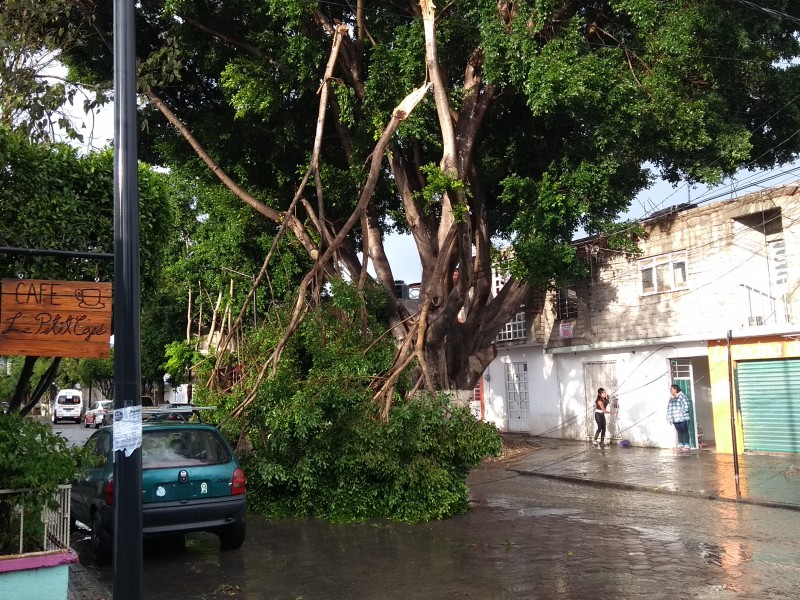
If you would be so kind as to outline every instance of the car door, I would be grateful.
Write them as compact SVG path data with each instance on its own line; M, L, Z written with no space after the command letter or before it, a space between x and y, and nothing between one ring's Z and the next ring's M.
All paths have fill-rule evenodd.
M98 410L100 406L100 402L94 402L87 411L84 416L84 421L90 424L93 424L96 418Z
M87 446L92 445L93 453L98 463L87 471L83 477L74 481L72 485L72 512L75 518L88 526L91 526L90 509L94 501L103 499L106 482L113 468L111 461L111 430L99 430L90 437L86 444Z

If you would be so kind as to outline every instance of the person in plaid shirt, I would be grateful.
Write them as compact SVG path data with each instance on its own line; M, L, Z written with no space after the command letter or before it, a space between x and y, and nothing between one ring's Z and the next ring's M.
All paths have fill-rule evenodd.
M674 425L678 435L678 449L687 450L690 448L689 439L690 441L689 431L690 407L688 399L677 385L671 385L670 390L671 397L668 402L667 409L667 420Z

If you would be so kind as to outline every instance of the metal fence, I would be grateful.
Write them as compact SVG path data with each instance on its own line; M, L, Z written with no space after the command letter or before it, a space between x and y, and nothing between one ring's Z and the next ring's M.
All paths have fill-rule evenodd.
M17 527L18 544L19 554L27 554L65 550L69 548L70 538L70 519L71 485L60 485L53 499L53 504L44 508L40 515L32 515L26 510L25 496L37 493L36 489L0 490L0 503L5 504L10 507L13 514L13 522ZM42 526L37 528L41 542L36 548L26 547L26 519L38 518Z

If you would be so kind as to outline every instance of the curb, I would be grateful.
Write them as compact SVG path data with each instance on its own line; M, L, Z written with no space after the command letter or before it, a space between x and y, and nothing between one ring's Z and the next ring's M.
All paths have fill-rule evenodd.
M700 492L666 489L622 482L588 479L570 476L506 468L506 470L521 476L531 476L591 486L652 493L694 498L739 504L744 504L770 508L775 508L800 512L800 505L783 503L750 498L743 498L739 499Z

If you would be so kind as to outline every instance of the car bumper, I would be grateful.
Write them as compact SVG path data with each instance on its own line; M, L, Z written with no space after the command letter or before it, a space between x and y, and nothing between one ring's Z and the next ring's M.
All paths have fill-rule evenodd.
M244 520L246 511L246 494L221 498L212 498L187 502L170 502L148 503L143 505L142 516L143 536L151 536L198 531L214 531ZM103 525L109 532L113 531L113 511L106 507L102 512Z

